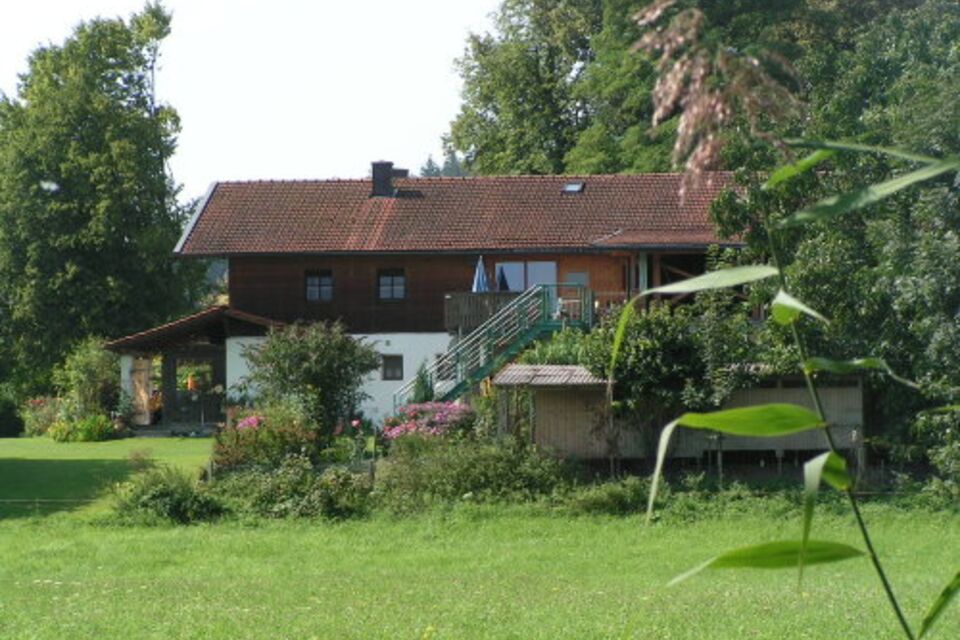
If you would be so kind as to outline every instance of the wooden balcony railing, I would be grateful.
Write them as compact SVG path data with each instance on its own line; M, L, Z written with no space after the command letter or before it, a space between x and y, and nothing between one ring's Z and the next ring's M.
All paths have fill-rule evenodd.
M522 292L490 292L482 293L459 292L445 294L444 315L444 325L447 332L463 335L471 332L519 296Z

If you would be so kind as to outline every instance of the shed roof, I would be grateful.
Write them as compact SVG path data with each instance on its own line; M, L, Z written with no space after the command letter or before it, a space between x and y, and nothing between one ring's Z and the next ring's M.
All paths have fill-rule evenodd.
M688 189L682 203L679 195L682 173L574 176L509 176L453 178L399 178L394 180L395 196L371 196L370 180L221 182L214 185L175 249L183 256L215 256L273 254L432 252L472 253L494 251L601 250L617 247L647 248L702 247L721 242L709 217L709 204L733 181L730 172L708 173ZM571 192L564 187L571 183L583 183L582 190Z
M226 305L217 305L167 323L105 343L105 348L117 352L147 352L160 351L167 347L199 338L225 338L230 332L230 320L246 327L257 327L265 332L268 328L282 326L280 322L232 308Z
M503 368L495 377L493 382L495 386L516 387L587 387L603 386L607 383L604 379L596 377L585 368L579 365L536 365L510 364Z

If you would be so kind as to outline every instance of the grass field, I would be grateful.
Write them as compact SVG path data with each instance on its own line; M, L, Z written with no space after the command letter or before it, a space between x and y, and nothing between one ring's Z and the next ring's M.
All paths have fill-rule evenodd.
M210 439L164 438L128 439L94 443L57 443L47 438L0 439L0 518L28 515L42 515L62 511L80 511L85 513L102 509L104 505L103 497L112 485L127 478L134 470L130 455L148 454L157 460L190 469L202 467L208 460L212 444Z
M532 507L478 507L470 505L403 520L381 517L339 524L296 522L242 523L156 528L105 526L82 510L0 520L0 638L689 638L897 638L895 624L866 560L810 568L800 590L793 571L710 572L671 589L663 585L672 576L719 551L748 543L795 536L800 523L761 516L724 521L644 528L637 518L569 517ZM960 523L955 515L869 505L867 511L880 550L912 620L917 620L960 563ZM858 544L854 525L849 518L830 516L815 522L816 535ZM932 638L960 638L960 607L948 610ZM182 463L193 464L196 442L171 445ZM1 454L0 470L9 459Z

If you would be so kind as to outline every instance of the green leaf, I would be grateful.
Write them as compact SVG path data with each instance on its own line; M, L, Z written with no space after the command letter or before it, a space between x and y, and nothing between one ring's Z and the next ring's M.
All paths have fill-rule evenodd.
M926 410L926 412L931 413L950 413L960 411L960 404L956 404L952 405L948 405Z
M748 265L728 268L710 272L702 275L675 283L645 290L641 295L649 295L657 293L690 293L705 290L731 287L765 279L778 274L777 268L764 265Z
M802 313L828 324L830 322L823 315L811 308L782 289L780 289L777 294L772 303L772 314L773 318L778 324L787 325L795 322L800 315Z
M674 578L669 584L671 586L689 578L706 569L745 568L781 569L795 567L798 563L801 547L801 541L779 541L740 548L717 556ZM845 544L827 541L809 540L806 549L806 563L809 565L835 562L862 556L864 552Z
M948 161L939 161L909 173L901 175L886 181L843 194L829 197L782 220L780 224L783 227L797 226L813 221L817 221L841 215L877 202L905 188L948 172L960 169L960 161L950 160Z
M685 413L676 422L685 427L709 429L735 435L766 437L774 437L825 426L824 421L815 413L799 405L776 403L703 413Z
M768 190L805 172L824 161L835 155L836 151L828 149L818 149L811 154L796 162L782 167L775 171L762 187L762 190Z
M816 497L822 479L838 490L844 490L850 487L852 483L846 468L846 463L843 458L832 452L826 452L806 462L804 466L804 506L801 547L799 559L799 579L802 581L806 552L812 521Z
M805 372L809 374L819 371L824 371L840 375L847 375L863 370L882 370L894 380L906 386L917 389L920 387L917 383L897 375L883 359L875 357L867 357L848 360L836 360L820 357L811 357L804 361L803 366Z
M630 320L635 313L634 303L640 297L638 296L628 301L621 311L614 336L608 374L608 381L612 381L614 377L614 373L616 369L616 365L625 336L626 331Z
M646 523L649 524L651 520L655 501L658 490L663 465L670 440L674 431L677 426L677 421L673 421L663 428L658 442L657 458L654 473L651 482L646 518Z
M823 150L877 153L915 162L920 162L930 164L938 162L939 158L921 155L894 148L833 141L823 141L799 139L788 139L784 142L793 147L808 148Z
M960 592L960 572L958 572L950 583L945 587L923 619L919 633L917 638L922 638L926 634L936 621L950 601Z

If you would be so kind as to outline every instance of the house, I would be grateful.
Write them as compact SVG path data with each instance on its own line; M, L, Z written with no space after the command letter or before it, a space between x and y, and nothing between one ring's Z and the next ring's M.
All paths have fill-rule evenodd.
M374 162L370 180L220 182L213 185L197 209L173 252L181 258L222 258L228 261L229 304L113 341L109 346L123 355L122 383L140 407L139 422L146 421L145 397L150 396L145 362L161 354L165 422L208 421L219 399L203 404L211 389L233 394L248 372L242 350L261 341L269 327L296 321L341 320L352 335L372 342L382 355L382 368L364 387L371 399L362 409L375 420L390 414L398 389L410 384L421 364L431 364L436 383L445 395L457 394L479 372L488 373L518 346L567 322L589 323L597 312L644 289L703 272L707 246L721 244L708 217L709 204L731 180L730 173L709 174L679 199L680 174L412 178L388 162ZM499 285L500 292L471 295L478 258L482 258L488 281ZM183 366L203 372L202 388L183 389Z

